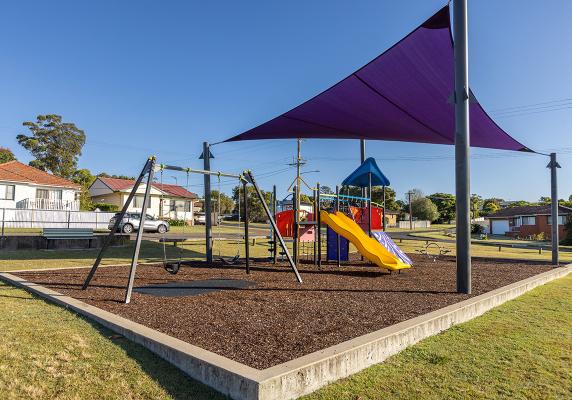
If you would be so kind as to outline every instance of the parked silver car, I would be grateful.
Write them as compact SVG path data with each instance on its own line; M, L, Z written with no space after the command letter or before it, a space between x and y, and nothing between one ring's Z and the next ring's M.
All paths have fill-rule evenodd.
M124 215L123 220L119 224L118 231L129 234L139 229L141 221L141 213L129 212ZM144 231L152 231L160 233L166 233L170 228L168 221L161 220L147 214L144 223ZM111 218L108 225L108 229L113 229L116 220L120 215L120 213L116 213L114 217Z

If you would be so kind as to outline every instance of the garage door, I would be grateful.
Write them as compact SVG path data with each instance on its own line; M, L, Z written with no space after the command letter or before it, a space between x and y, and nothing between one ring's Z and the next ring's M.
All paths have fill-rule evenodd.
M492 234L497 235L504 235L506 231L507 233L509 230L509 221L507 220L492 220Z

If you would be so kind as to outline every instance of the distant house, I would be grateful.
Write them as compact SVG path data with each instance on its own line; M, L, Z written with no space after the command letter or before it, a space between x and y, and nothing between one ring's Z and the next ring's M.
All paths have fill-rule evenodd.
M386 209L384 215L385 213L385 216L387 227L394 227L398 226L398 218L400 214L400 212L399 211L389 210Z
M513 207L502 209L497 212L486 217L489 222L489 230L492 234L516 237L524 237L544 233L547 239L551 237L551 205L541 205L539 206L525 206ZM567 220L572 217L572 208L559 206L559 215L558 220L559 234L562 238L564 234L564 226Z
M0 164L0 208L36 209L57 210L79 210L79 196L81 189L79 185L68 180L48 173L17 161L11 161Z
M185 219L192 222L198 199L197 195L178 185L153 183L150 193L150 203L148 204L147 213L161 218L178 219ZM123 207L135 183L135 180L102 177L98 177L90 187L89 191L91 198L94 203L104 203L116 205L120 209ZM128 211L141 211L143 202L146 186L143 182L138 189Z

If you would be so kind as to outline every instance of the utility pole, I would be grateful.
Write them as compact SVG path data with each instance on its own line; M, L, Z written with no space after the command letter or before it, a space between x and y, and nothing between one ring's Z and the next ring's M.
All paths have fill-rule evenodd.
M469 158L470 134L469 111L469 92L470 94L468 75L468 23L467 0L453 0L454 12L454 56L455 90L454 94L455 104L455 148L456 214L456 252L457 274L457 293L471 294L470 212L470 162Z
M366 156L366 144L365 139L360 139L360 165L364 163ZM366 196L366 188L364 187L361 192L362 197L365 198ZM370 196L371 198L371 193Z
M409 212L410 230L413 230L413 226L412 207L412 196L413 192L412 191L408 191L407 194L408 196Z
M558 266L559 262L559 220L557 180L557 169L562 167L557 163L556 153L550 153L550 162L546 168L550 168L551 178L551 218L552 222L551 227L552 263L554 266Z

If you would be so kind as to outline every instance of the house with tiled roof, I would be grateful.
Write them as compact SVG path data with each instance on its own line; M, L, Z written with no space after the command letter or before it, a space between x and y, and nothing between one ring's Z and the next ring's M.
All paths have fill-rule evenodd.
M551 212L551 207L548 203L547 205L535 205L519 206L504 208L493 214L488 215L484 218L489 221L489 232L496 235L501 235L525 238L543 233L548 240L551 236L551 227L552 223ZM566 207L560 205L558 209L558 224L560 237L564 237L565 231L565 224L572 216L572 208Z
M156 217L171 219L185 219L192 222L199 200L197 195L178 185L166 184L156 182L152 184L150 192L150 201L147 207L147 213ZM123 207L135 183L135 180L106 177L98 177L89 188L91 198L94 203L103 203L116 205L120 209ZM146 183L142 183L139 187L128 210L132 212L141 211L146 187Z
M79 196L81 189L79 185L66 179L53 175L15 160L0 164L0 208L36 209L59 210L79 210Z

